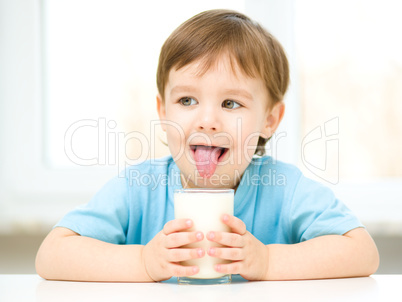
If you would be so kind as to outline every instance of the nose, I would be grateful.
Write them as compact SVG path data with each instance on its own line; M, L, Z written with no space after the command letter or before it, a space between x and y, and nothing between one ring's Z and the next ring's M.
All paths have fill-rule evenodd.
M199 131L212 132L216 132L220 131L221 125L221 118L219 117L219 113L217 109L212 107L213 106L206 106L202 108L200 108L200 109L195 122L196 123L196 127Z

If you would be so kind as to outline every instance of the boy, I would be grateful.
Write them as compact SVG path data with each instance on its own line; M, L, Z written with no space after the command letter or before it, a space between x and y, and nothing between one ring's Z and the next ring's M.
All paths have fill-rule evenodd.
M94 281L125 281L142 282L166 280L173 276L191 276L198 272L198 266L182 266L178 262L208 255L233 261L214 267L219 272L240 275L249 280L282 280L366 276L375 272L379 261L377 249L369 234L343 204L335 198L330 190L306 178L293 166L274 161L269 157L252 157L262 153L266 142L276 130L284 113L283 97L287 89L289 78L288 63L281 45L266 31L247 17L236 12L224 10L212 10L196 15L177 28L167 40L161 50L157 76L158 92L157 107L162 126L166 133L171 156L126 168L126 177L113 179L87 204L66 215L48 235L38 252L36 264L38 274L47 279ZM184 232L192 226L192 220L173 219L173 191L182 187L235 188L235 216L223 215L222 220L233 232ZM208 240L223 244L220 248L200 249L182 248L187 244L202 240L205 235ZM280 182L266 183L263 178L273 172L282 177ZM158 183L144 185L138 176L146 176Z

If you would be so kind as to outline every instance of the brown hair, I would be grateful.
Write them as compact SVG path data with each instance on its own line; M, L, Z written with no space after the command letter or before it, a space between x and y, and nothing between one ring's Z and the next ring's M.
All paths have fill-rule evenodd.
M199 59L203 59L203 65L200 71L200 76L209 69L222 54L229 54L233 69L235 60L242 72L248 76L262 79L274 104L282 100L289 84L289 66L284 50L278 41L260 25L244 15L235 11L218 9L203 12L191 18L179 26L166 40L161 50L157 72L157 86L163 102L165 95L165 86L168 81L169 73L172 68L179 69ZM261 155L265 153L265 145L268 140L260 137L255 154Z

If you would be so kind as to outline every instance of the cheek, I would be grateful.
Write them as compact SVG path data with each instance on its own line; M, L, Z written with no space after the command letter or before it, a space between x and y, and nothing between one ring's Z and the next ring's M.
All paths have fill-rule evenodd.
M188 130L189 124L191 125L192 121L194 121L189 118L189 116L184 113L176 112L177 111L171 109L166 116L167 123L167 127L166 132L170 132L174 134L174 135L181 134L179 135L184 135L185 131Z
M166 134L168 146L170 151L173 156L175 156L181 152L181 150L184 146L184 134L182 129L179 124L173 123L169 123L166 127Z
M258 132L251 132L253 133L248 133L243 139L240 145L241 145L241 149L238 150L239 153L240 151L247 162L251 162L252 158L254 155L258 144L259 136L260 136Z

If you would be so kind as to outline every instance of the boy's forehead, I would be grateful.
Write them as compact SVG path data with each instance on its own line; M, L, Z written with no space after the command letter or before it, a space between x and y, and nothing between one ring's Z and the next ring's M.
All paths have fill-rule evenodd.
M203 81L203 78L208 78L210 75L219 74L219 80L225 81L226 84L232 83L234 86L240 82L245 83L245 76L241 71L234 68L227 62L220 60L215 62L207 68L205 67L205 63L200 60L188 64L178 69L174 68L170 71L166 87L171 92L169 93L181 92L181 90L189 90L200 89L203 87L198 87L199 80Z
M239 77L245 77L250 78L240 67L236 59L228 54L224 54L218 56L201 58L194 61L180 68L174 67L170 70L169 79L173 73L179 72L181 74L185 74L194 78L201 77L209 71L216 71L231 75L239 80Z

